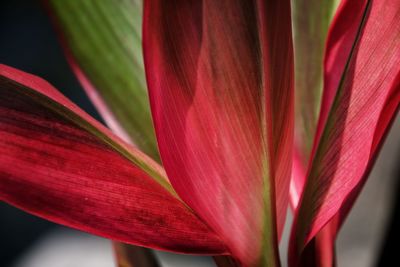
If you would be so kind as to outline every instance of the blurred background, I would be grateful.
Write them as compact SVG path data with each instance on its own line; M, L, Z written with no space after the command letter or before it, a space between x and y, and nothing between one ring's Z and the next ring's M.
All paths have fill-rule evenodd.
M348 267L381 266L399 266L396 247L400 235L397 228L400 227L400 185L399 181L400 173L400 119L397 118L376 165L363 192L340 234L337 244L338 266ZM62 227L22 212L0 201L0 267L109 267L113 266L113 256L110 242L104 239ZM89 101L66 63L50 22L39 1L29 0L14 0L12 1L0 1L0 62L39 76L47 80L73 101L97 119L102 121ZM210 258L202 257L178 256L166 253L156 254L162 258L163 266L195 266L199 267L214 266ZM282 259L285 267L288 229L282 241ZM289 213L288 224L292 220Z

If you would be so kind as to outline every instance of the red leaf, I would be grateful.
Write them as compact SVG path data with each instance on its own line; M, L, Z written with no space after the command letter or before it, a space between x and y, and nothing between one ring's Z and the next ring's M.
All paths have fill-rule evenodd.
M400 99L400 37L400 2L395 0L373 1L348 1L342 5L330 31L328 41L325 62L325 84L322 109L313 150L313 158L292 233L290 260L292 266L297 266L302 260L302 254L307 245L311 244L325 225L335 220L334 225L329 226L334 241L337 232L364 184L385 136L398 110Z
M160 1L146 1L144 17L144 48L145 64L153 116L161 157L171 182L178 193L227 243L235 257L244 264L250 265L259 260L274 264L278 261L276 247L277 242L276 229L280 233L286 216L293 134L293 63L290 14L290 1Z
M166 182L158 182L148 174L160 178L164 177L163 170L148 158L124 143L68 100L46 82L34 76L0 64L0 199L33 214L64 225L120 241L153 248L184 253L217 254L225 252L224 246L216 235L189 210L180 200L173 196L173 191Z

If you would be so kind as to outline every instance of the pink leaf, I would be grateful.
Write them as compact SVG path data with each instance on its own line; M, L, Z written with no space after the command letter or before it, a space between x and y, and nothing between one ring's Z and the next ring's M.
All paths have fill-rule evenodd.
M322 108L313 151L313 155L304 191L296 217L292 234L290 260L292 267L301 264L302 254L308 244L312 243L324 226L334 220L336 221L330 230L334 239L335 235L359 193L372 167L380 146L398 110L400 99L400 52L398 48L400 44L400 2L395 0L373 1L348 1L343 3L329 33L325 62L325 84Z

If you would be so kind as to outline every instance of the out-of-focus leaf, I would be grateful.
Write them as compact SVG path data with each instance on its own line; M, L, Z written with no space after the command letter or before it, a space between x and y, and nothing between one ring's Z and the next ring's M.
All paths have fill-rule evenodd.
M154 159L159 160L157 146L152 123L147 93L142 56L141 37L142 0L100 0L71 1L57 0L48 0L48 5L61 39L71 66L89 96L110 128L122 137L126 137L143 151Z
M238 0L216 1L212 0L196 1L159 1L145 1L144 22L144 51L146 71L153 117L161 156L169 178L177 192L225 241L236 260L245 266L277 266L279 261L277 250L277 233L281 232L286 214L292 152L293 126L293 62L290 11L290 1L242 1Z
M215 264L219 267L240 267L241 265L230 256L215 256L213 257Z
M296 146L301 153L301 158L305 165L311 151L320 108L323 83L323 60L327 34L329 25L339 0L328 0L324 1L314 0L296 0L292 2L293 24L295 60L295 87L296 125L295 129L296 137Z
M400 99L400 31L400 2L393 0L376 1L372 0L356 1L347 0L341 5L329 34L325 59L324 93L312 156L312 161L299 209L296 215L291 241L290 263L294 267L302 263L302 254L318 235L323 227L333 220L337 220L332 230L334 237L365 182L381 144L398 110Z
M154 254L151 250L141 247L128 245L126 244L114 242L113 246L115 253L115 258L118 267L159 267L161 266L157 260Z
M137 246L127 244L115 241L112 242L113 245L114 257L117 267L136 267L138 266L143 267L160 267L159 261L153 250L148 248Z
M311 0L297 0L292 2L294 44L295 66L295 137L295 148L294 169L292 174L291 189L291 199L292 207L296 208L304 185L305 177L301 173L307 168L316 129L320 108L323 83L323 61L328 29L335 10L341 0L329 0L325 1Z
M115 240L153 248L186 253L224 253L225 249L219 238L181 202L165 179L165 175L162 168L142 153L126 144L68 100L50 85L37 77L0 64L0 199L33 214L55 222Z

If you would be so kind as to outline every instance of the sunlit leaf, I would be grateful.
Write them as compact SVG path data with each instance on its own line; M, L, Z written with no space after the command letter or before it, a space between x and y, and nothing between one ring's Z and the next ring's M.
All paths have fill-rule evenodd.
M295 115L295 148L293 162L292 178L290 186L290 197L291 205L294 210L297 208L304 185L306 172L318 121L322 95L323 83L323 61L328 30L331 20L340 1L336 0L319 1L315 0L297 0L292 2L295 61ZM324 262L331 265L334 260L334 240L330 233L331 233L329 225L319 235L309 247L309 252L304 258L310 258L314 261ZM310 265L313 263L306 263Z
M153 116L161 157L169 178L177 192L226 242L235 258L245 266L274 266L278 264L277 241L285 220L290 173L293 132L293 63L290 12L290 1L159 1L146 1L144 13L144 51L146 72Z
M333 230L335 235L364 184L372 167L381 144L398 110L400 99L400 32L400 2L395 0L373 1L355 1L347 0L341 7L329 34L325 59L324 92L320 117L316 132L316 137L312 157L312 164L308 174L305 189L296 218L292 234L290 259L293 267L301 263L302 253L325 225L333 220L338 220Z

